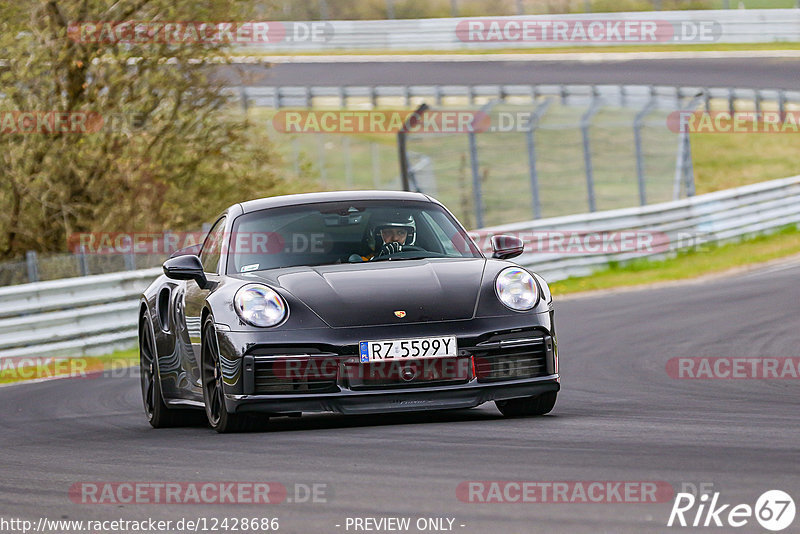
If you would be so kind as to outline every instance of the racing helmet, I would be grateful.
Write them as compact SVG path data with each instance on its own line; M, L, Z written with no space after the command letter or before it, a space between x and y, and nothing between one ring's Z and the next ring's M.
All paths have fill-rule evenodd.
M382 247L384 242L381 233L382 230L388 228L399 228L407 230L407 236L404 245L414 245L416 236L416 223L412 215L398 212L391 212L393 213L376 214L370 226L369 239L369 245L372 251L378 250Z

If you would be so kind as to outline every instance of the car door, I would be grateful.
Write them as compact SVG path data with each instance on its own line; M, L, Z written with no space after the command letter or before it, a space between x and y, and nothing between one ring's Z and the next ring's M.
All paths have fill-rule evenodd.
M184 295L184 311L188 335L193 352L184 360L184 370L192 379L192 388L195 392L200 391L200 366L202 321L202 309L210 290L201 288L195 281L186 281ZM212 227L204 242L199 255L207 278L211 282L218 281L219 279L226 234L226 217L222 216Z

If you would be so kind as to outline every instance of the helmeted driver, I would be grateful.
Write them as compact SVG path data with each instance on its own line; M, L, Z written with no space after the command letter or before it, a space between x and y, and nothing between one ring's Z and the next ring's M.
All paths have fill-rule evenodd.
M371 252L366 256L360 257L365 261L402 252L404 247L414 246L416 236L416 224L413 216L395 213L378 216L371 223L367 243Z

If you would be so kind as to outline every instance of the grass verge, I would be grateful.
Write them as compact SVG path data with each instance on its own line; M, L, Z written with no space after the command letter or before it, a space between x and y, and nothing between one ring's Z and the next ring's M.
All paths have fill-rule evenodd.
M637 259L623 264L614 264L589 276L572 278L552 283L551 290L555 296L588 291L643 285L661 282L690 279L709 274L718 273L746 265L756 264L800 253L800 227L792 225L770 234L753 237L734 243L719 245L705 245L703 250L693 250L680 252L673 257L662 260Z
M46 355L16 358L8 358L0 360L0 385L5 385L22 382L52 378L66 378L85 379L103 376L128 376L127 369L139 363L138 347L130 350L118 351L103 356L55 357L50 357Z

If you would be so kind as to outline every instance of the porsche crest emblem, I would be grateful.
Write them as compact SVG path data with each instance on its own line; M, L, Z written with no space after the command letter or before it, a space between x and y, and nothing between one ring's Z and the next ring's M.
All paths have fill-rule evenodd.
M400 310L394 312L395 316L402 319L403 318L405 318L407 314L406 311Z

